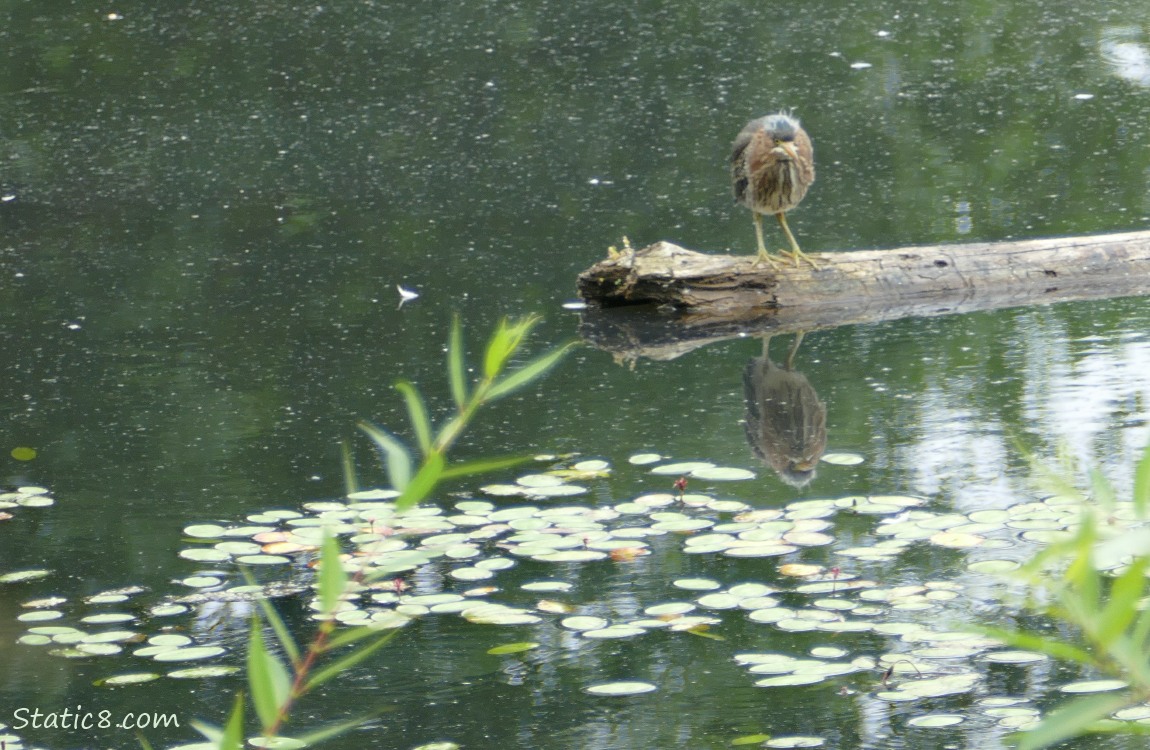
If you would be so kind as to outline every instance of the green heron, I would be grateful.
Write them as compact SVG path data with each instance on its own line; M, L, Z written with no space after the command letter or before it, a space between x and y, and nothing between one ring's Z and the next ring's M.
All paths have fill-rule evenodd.
M765 248L761 223L763 214L774 214L789 241L791 251L783 253L794 259L796 267L804 260L817 267L816 263L800 249L786 222L785 213L801 202L815 178L812 142L795 117L780 112L753 120L740 132L733 145L730 163L735 200L752 211L758 246L758 263L775 263Z
M817 465L827 446L826 407L804 375L794 370L794 358L804 335L799 332L790 348L782 367L771 361L769 353L770 335L763 336L762 355L751 360L744 369L745 420L744 425L747 439L755 455L774 470L784 482L796 488L802 488L815 477Z

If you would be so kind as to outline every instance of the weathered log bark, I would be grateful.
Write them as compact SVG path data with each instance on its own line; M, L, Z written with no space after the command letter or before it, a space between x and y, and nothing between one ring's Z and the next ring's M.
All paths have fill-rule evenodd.
M821 267L754 267L754 256L703 255L663 242L599 262L579 276L580 294L594 306L582 316L581 335L587 342L624 360L672 359L707 344L754 334L811 331L843 325L1075 300L1150 294L1150 231L1088 237L920 247L816 255ZM643 314L642 305L655 305L668 315ZM632 309L601 310L631 304Z
M742 326L766 330L804 330L912 316L925 316L1080 299L1150 294L1150 231L1108 235L986 243L926 246L820 254L814 255L820 266L754 266L755 256L703 255L663 241L601 261L579 275L579 291L584 299L601 307L641 304L673 307L679 325L722 330Z

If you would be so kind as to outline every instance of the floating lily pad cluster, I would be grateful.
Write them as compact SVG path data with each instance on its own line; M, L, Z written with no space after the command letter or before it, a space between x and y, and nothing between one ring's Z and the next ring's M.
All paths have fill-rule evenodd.
M569 498L587 493L586 485L612 476L608 462L596 460L524 475L514 482L480 487L491 500L463 499L444 507L426 505L397 516L392 490L359 491L342 502L315 502L253 514L236 523L200 523L186 527L181 558L200 567L180 582L189 590L147 610L148 618L180 614L199 604L306 591L324 534L337 534L345 553L343 564L353 577L349 593L332 616L341 623L390 630L424 617L450 616L480 625L529 627L537 636L491 649L489 653L515 659L537 647L550 627L575 643L631 638L655 632L715 633L728 618L739 617L781 633L827 634L836 642L801 653L738 653L750 683L767 689L836 681L840 691L863 685L876 699L892 704L929 701L931 710L946 696L977 694L989 669L1022 669L1048 661L1043 654L1005 649L998 642L947 626L962 619L951 603L995 582L989 576L1012 570L1038 547L1073 532L1080 508L1065 498L1020 503L1007 508L960 513L931 511L925 498L899 495L854 496L796 501L779 508L757 508L741 500L701 493L650 492L616 502L571 505ZM143 632L137 616L123 611L90 612L94 605L118 605L138 592L118 591L86 599L87 614L66 625L62 598L30 601L19 619L30 626L21 643L48 646L58 655L79 658L128 652L157 663L210 659L225 654L218 642L194 642L181 635ZM763 581L722 581L717 577L682 577L669 582L681 593L672 601L651 601L630 617L604 612L597 602L563 602L581 565L622 565L673 550L711 566L709 558L774 558ZM924 730L950 727L978 715L1011 730L1033 725L1040 714L1018 697L979 698L962 711L912 716L906 726ZM896 585L881 583L888 566L918 544L973 557L962 580L912 580L913 571L900 567ZM690 477L692 485L750 479L754 472L702 462L675 462L650 452L629 458L666 488L670 477ZM657 691L653 683L629 680L589 686L588 694L610 697ZM512 588L499 586L501 572L526 565L544 575ZM236 671L229 663L168 671L173 678L208 677ZM160 672L134 671L104 678L101 685L129 685L159 678ZM286 579L255 584L239 579L239 566L259 566L265 577L282 571ZM768 747L818 747L822 738L799 736L769 739ZM0 575L0 583L16 583L50 574L32 569ZM1121 685L1095 680L1063 687L1068 691L1116 689ZM1135 516L1120 506L1110 520L1119 526ZM1149 717L1130 708L1114 717L1135 722ZM834 464L854 465L856 454L831 454ZM850 517L850 542L840 542L841 522ZM523 592L561 597L525 603ZM409 576L427 567L435 576Z
M15 734L7 724L0 722L0 746L8 750L39 750L41 749L25 746L21 737Z
M16 511L20 508L35 508L51 506L55 502L47 488L36 486L21 486L9 488L0 489L0 522L13 518Z
M104 606L133 605L132 599L146 591L140 587L129 587L107 591L86 597L82 601L74 603L62 596L53 596L25 601L21 605L26 611L17 616L17 620L28 625L28 630L16 640L22 645L47 647L52 655L68 658L86 658L127 654L161 663L197 661L224 655L226 648L215 644L197 644L190 636L164 633L149 636L141 628L142 620L182 614L189 610L188 606L166 603L148 608L145 618L128 611L97 611ZM182 678L217 676L235 673L239 667L219 664L210 668L182 669L166 673L169 677ZM155 672L120 674L97 681L98 685L115 686L146 682L162 676ZM75 604L88 613L77 617L74 625L64 624L66 614L61 607ZM19 580L33 580L26 576Z

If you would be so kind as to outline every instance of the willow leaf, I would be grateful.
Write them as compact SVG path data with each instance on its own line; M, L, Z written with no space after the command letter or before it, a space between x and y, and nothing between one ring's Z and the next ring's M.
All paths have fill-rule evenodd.
M465 377L465 365L461 322L457 314L453 319L447 350L449 382L452 396L458 409L462 410L468 399L467 387Z
M1104 512L1109 513L1113 511L1116 503L1116 498L1114 488L1099 468L1092 468L1089 473L1093 497Z
M248 680L253 702L263 727L271 727L275 725L280 716L281 707L286 704L290 688L290 677L285 667L265 647L261 631L261 619L253 616L247 660Z
M257 601L264 615L271 627L281 647L289 658L293 666L299 663L300 657L299 648L284 621L268 598L261 596ZM241 571L247 584L256 586L256 582L247 567L242 567Z
M401 513L416 505L428 495L441 478L445 465L445 461L441 453L432 453L426 459L420 469L407 485L395 502L395 509L397 513Z
M400 391L404 399L420 451L426 456L431 450L431 439L432 429L424 401L418 390L409 381L400 381L395 384L395 388Z
M217 750L242 750L245 741L244 722L244 697L242 691L237 694L233 709L219 739Z
M490 380L495 379L503 369L511 355L520 347L523 339L540 320L537 316L530 315L510 323L505 319L501 321L488 343L484 363L484 376Z
M357 627L339 630L331 637L326 646L326 651L332 651L371 636L380 634L381 630L370 626L357 626Z
M358 480L349 440L342 440L340 443L341 465L346 495L351 495L359 490Z
M1096 638L1100 644L1108 644L1126 631L1138 614L1139 603L1145 586L1145 572L1148 562L1145 557L1135 559L1123 573L1112 582L1109 594L1097 622Z
M304 692L309 692L325 682L362 662L393 639L398 634L399 630L392 630L382 636L377 640L345 656L313 674L304 687Z
M1089 730L1091 724L1130 704L1137 702L1124 692L1119 694L1097 695L1075 700L1057 709L1033 729L1014 735L1019 744L1019 750L1038 750L1084 733Z
M485 352L484 361L484 375L488 380L495 378L501 370L512 351L512 336L509 331L507 319L503 318L499 323L488 342Z
M318 591L322 613L329 615L333 613L340 599L346 588L348 577L340 559L341 552L337 539L325 530L322 544L320 566L318 581Z
M314 730L304 735L292 738L302 743L306 747L311 747L327 740L347 733L387 712L394 709L389 707L367 713Z
M1150 475L1150 444L1149 442L1136 466L1134 479L1133 502L1138 518L1144 519L1150 509Z
M394 488L398 491L404 491L411 479L412 465L412 460L405 446L397 439L382 429L369 423L361 421L357 426L369 436L384 455L389 480Z
M194 718L190 723L192 727L210 742L218 746L223 735L223 730L219 727ZM241 700L241 696L237 695L237 700Z
M440 478L447 479L505 469L521 465L532 460L530 457L515 456L491 459L481 459L453 464L444 468Z
M557 348L529 362L506 377L494 383L487 393L488 400L494 400L510 393L526 385L542 376L562 359L574 344L572 343Z
M1028 633L992 627L980 627L974 629L978 632L1002 641L1007 644L1021 649L1041 652L1060 659L1095 666L1098 662L1089 652L1053 638L1046 638Z

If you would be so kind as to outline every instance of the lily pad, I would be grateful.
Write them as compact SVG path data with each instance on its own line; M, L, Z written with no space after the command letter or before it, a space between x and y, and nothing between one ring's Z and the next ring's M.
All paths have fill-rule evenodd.
M575 550L561 550L532 556L533 560L545 562L583 562L603 559L609 556L606 553L594 550Z
M816 674L785 674L756 681L754 685L758 687L787 687L814 684L823 681L826 677Z
M94 681L94 685L98 687L113 687L143 683L152 681L162 676L157 673L128 673L113 676Z
M583 637L591 639L617 639L633 637L646 633L645 629L638 627L623 625L616 625L603 628L591 630L586 630L582 632Z
M1047 661L1050 657L1043 653L1028 651L1001 651L985 654L982 658L988 661L997 663L1018 664L1023 664Z
M168 673L167 677L178 679L194 679L227 676L234 674L241 671L239 667L228 665L212 665L176 670Z
M148 643L156 646L179 647L185 646L192 643L192 639L186 636L178 634L160 634L149 638Z
M1129 685L1124 681L1113 679L1102 679L1098 680L1082 681L1068 684L1061 687L1060 691L1066 693L1091 693L1118 690L1126 688Z
M538 592L566 592L571 590L573 584L563 581L538 581L522 584L520 588L527 591Z
M965 722L965 717L957 714L929 714L927 715L915 717L907 721L908 726L923 728L940 728L952 726Z
M586 692L594 695L609 696L624 696L641 694L656 691L656 685L645 682L634 681L632 682L618 682L606 683L590 686L586 688Z
M153 660L164 662L200 660L211 658L219 655L225 653L225 649L217 646L198 646L200 647L177 648L165 650L152 656Z
M214 524L197 524L185 527L183 531L190 537L199 538L216 538L224 535L226 531L224 527Z
M670 602L662 604L650 606L644 609L644 614L651 616L680 615L691 611L695 609L695 605L688 602Z
M17 620L23 622L41 622L59 619L63 617L63 613L55 610L39 610L21 614L16 617Z
M50 575L52 571L44 569L36 569L32 570L16 571L0 575L0 584L13 583L18 583L42 578Z
M710 609L729 609L739 607L742 598L729 593L715 593L701 596L696 602L701 606Z
M651 474L664 475L687 475L696 471L714 468L715 464L708 462L697 461L693 462L681 462L677 463L660 465L651 470Z
M988 574L1001 574L1010 572L1021 568L1020 563L1013 560L1005 559L988 559L969 563L966 568L973 572Z
M216 586L222 584L222 579L215 576L192 576L179 581L184 585L195 588L207 588Z
M108 631L87 635L82 639L81 643L116 643L129 641L142 638L141 635L133 631L121 630L123 631Z
M89 655L98 656L105 656L117 654L123 650L121 646L113 643L89 643L84 642L75 644L75 650Z
M675 587L687 590L708 591L721 588L721 584L717 581L711 579L697 578L683 578L672 581Z
M106 613L102 614L92 615L81 618L81 622L89 624L111 624L131 621L135 619L133 615L126 613Z
M833 465L847 466L856 465L863 463L865 459L862 455L856 453L844 452L827 452L822 455L821 460L825 463Z
M196 562L220 562L229 560L232 555L222 550L211 548L191 548L179 551L178 556L184 559Z
M764 748L807 748L822 747L825 743L825 739L817 736L789 736L773 738L762 744Z
M718 481L736 481L754 479L756 475L752 472L745 469L730 467L709 467L693 470L690 474L691 477L705 480Z
M563 619L560 623L563 627L573 630L582 631L599 630L607 627L609 623L606 619L592 616L571 616Z

